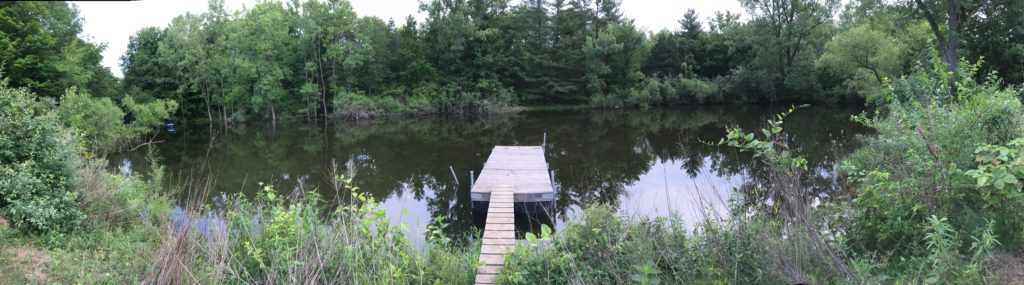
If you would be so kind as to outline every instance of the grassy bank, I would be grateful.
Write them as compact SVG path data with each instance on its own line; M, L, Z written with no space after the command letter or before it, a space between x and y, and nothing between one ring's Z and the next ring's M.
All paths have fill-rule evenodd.
M103 283L112 284L137 283L139 277L148 271L162 236L164 226L169 217L173 205L170 199L159 194L159 183L149 183L152 179L123 176L107 173L105 161L93 160L77 172L76 192L80 194L81 199L77 206L85 215L82 224L65 232L51 232L44 234L27 233L7 226L0 227L0 267L0 280L12 283L81 283L90 284Z
M266 185L255 201L233 196L221 207L197 203L185 208L176 207L169 196L155 193L168 193L167 189L159 189L159 165L155 177L141 177L112 174L103 169L104 161L94 160L79 172L77 190L83 197L80 207L87 218L82 225L62 234L26 234L6 226L0 227L0 268L0 279L6 282L112 284L138 283L157 284L268 284L323 283L396 284L469 284L473 279L478 245L455 246L444 233L443 223L432 224L427 233L427 244L416 247L404 234L406 226L392 226L376 201L339 179L337 191L352 191L355 200L326 213L327 205L315 193L299 189L287 196ZM205 181L188 183L197 188L205 187Z

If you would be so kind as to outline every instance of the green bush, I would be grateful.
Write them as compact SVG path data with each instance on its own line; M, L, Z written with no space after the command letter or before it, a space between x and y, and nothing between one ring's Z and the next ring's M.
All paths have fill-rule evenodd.
M78 165L76 143L73 135L65 131L58 122L54 113L45 109L37 100L36 95L24 88L18 89L8 87L6 78L0 81L0 214L10 220L14 227L30 232L39 233L60 233L77 226L83 217L77 206L78 194L74 191L75 175Z
M83 92L79 92L72 86L61 99L57 112L60 119L64 124L75 129L86 144L94 150L103 150L112 149L119 145L125 135L126 131L123 122L124 112L110 98L94 98Z
M57 110L58 116L65 125L75 129L92 151L103 152L115 150L144 135L151 133L157 127L163 124L177 108L177 103L170 100L156 100L146 103L138 103L129 95L123 101L127 113L109 98L92 97L71 87L62 98Z
M948 217L958 244L968 244L967 238L980 236L991 225L994 235L1004 244L1013 244L1024 238L1023 215L1019 211L1024 205L1020 187L1016 176L1006 176L1022 145L1009 143L1024 135L1024 108L1015 96L1015 91L1002 88L997 80L981 82L974 81L977 65L963 64L955 93L946 82L950 76L936 58L931 66L920 68L912 75L892 81L882 97L886 100L874 118L855 117L877 131L877 135L865 139L865 146L847 158L843 167L855 190L847 237L857 253L878 253L885 259L897 256L919 256L927 252L926 240L928 216Z
M592 97L591 105L602 107L637 107L643 109L666 104L717 104L724 103L723 91L718 82L694 78L688 78L682 75L674 77L661 78L657 77L647 77L635 87L622 94L610 94Z
M412 95L407 102L410 106L410 108L419 113L436 113L438 109L436 104L433 103L438 96L439 89L440 87L434 83L425 83L419 85L412 90Z
M40 236L16 232L0 226L0 262L3 268L0 272L0 282L7 282L21 278L28 278L31 284L135 284L149 271L171 213L174 201L154 187L162 172L159 165L151 165L152 173L145 178L137 176L127 176L111 173L105 160L99 159L89 159L78 171L76 189L80 196L78 206L87 217L75 230L62 235L50 235Z
M401 100L397 97L405 96L404 92L393 90L379 96L370 96L356 92L342 91L334 98L332 103L335 109L335 116L347 118L355 118L359 119L380 116L399 116L411 114L458 113L484 113L500 111L512 105L515 100L511 90L502 87L496 81L481 80L468 91L464 90L453 84L445 85L440 85L432 83L423 84L412 90L411 95Z
M505 267L497 279L503 284L715 284L731 282L737 284L785 284L782 274L772 263L772 248L779 248L779 241L765 237L778 235L778 224L765 222L761 217L736 216L727 221L707 219L689 229L677 216L664 218L630 217L617 213L611 206L596 205L584 210L577 220L569 222L564 229L552 236L549 243L518 247L505 258Z
M406 114L411 112L408 107L404 105L394 98L395 97L384 95L386 96L382 96L374 98L375 106L375 113L379 114L388 115L397 115Z
M479 80L476 84L466 88L453 84L438 87L430 92L437 99L434 101L439 111L446 113L468 113L479 112L483 113L497 111L509 106L514 102L514 96L510 90L502 87L499 82L488 80Z
M163 125L168 118L177 110L178 106L177 102L170 100L154 100L147 102L137 102L132 96L126 96L122 102L129 116L128 124L125 127L127 131L126 136L129 140L135 138L151 133L155 129Z
M332 103L337 116L353 118L367 118L375 115L376 107L375 102L368 97L360 93L345 91L340 92L333 98Z

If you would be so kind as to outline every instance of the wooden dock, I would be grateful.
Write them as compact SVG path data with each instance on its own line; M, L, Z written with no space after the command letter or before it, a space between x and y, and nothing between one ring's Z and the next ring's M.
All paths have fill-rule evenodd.
M472 200L476 202L488 201L483 238L475 284L493 284L503 265L504 254L512 250L516 246L515 233L515 202L538 202L553 201L554 193L543 149L539 146L496 146L484 166L477 181L472 185L471 194Z

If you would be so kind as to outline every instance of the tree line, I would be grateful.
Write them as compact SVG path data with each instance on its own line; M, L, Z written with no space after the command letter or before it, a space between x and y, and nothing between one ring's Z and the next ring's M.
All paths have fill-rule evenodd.
M57 98L71 85L96 96L122 100L126 96L142 103L159 99L177 101L179 120L227 122L251 119L357 117L397 114L487 112L518 105L590 105L602 107L648 107L657 105L780 102L851 102L874 101L885 81L906 74L938 52L955 72L957 59L982 60L981 77L995 70L1007 85L1024 82L1024 4L1013 0L928 0L899 1L859 0L843 4L835 0L740 0L750 19L742 20L739 14L721 11L703 18L692 10L682 11L677 29L643 32L622 13L619 0L437 0L421 2L424 22L408 17L401 22L357 15L346 0L264 1L238 11L227 11L222 0L211 0L207 13L179 15L167 27L147 27L131 36L128 51L120 58L125 77L119 81L98 64L103 46L77 38L82 29L75 6L64 3L4 3L0 16L5 22L0 40L13 48L2 49L13 86L28 86L41 95Z

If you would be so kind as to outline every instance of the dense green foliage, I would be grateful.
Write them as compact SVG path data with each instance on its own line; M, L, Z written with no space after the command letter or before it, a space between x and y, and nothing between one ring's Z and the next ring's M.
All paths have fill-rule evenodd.
M1017 210L1024 205L1024 198L1011 168L1019 147L1015 140L1024 136L1024 109L1018 99L1020 90L999 88L999 81L975 81L973 76L964 76L959 80L957 97L951 99L944 66L939 64L920 69L912 75L893 81L885 94L887 101L885 114L862 120L880 133L877 137L868 138L866 146L851 156L844 167L858 186L858 195L853 201L859 212L851 218L850 245L861 251L876 251L888 254L905 254L925 249L922 245L926 219L931 216L947 217L955 235L967 241L968 237L980 235L986 227L991 227L999 241L1007 245L1019 244L1024 237L1024 216ZM972 75L979 65L962 65L961 74Z
M137 137L149 133L172 113L176 107L174 102L157 101L141 104L128 97L124 101L130 120L126 125L125 113L108 98L94 98L70 88L57 108L44 102L28 89L8 87L8 78L0 78L0 213L12 222L15 227L27 232L57 235L76 228L84 217L80 208L80 193L75 188L82 155L80 146L99 152L105 152L120 144L133 140Z
M283 117L361 117L396 114L491 112L519 104L583 104L606 107L767 102L771 101L838 102L874 101L885 79L908 73L917 61L927 59L926 49L935 48L954 71L959 55L981 63L982 74L997 70L1007 84L1022 84L1024 22L1017 17L1024 7L1014 0L932 1L887 2L868 0L845 2L826 0L753 0L740 2L750 17L746 22L728 12L703 17L691 10L681 14L679 29L644 33L622 14L619 0L534 0L522 1L488 0L428 1L420 5L427 18L421 23L410 17L400 21L358 16L346 0L264 1L242 11L226 11L223 1L213 0L206 13L180 15L169 26L143 28L130 38L128 50L121 58L124 81L120 82L97 64L103 47L77 38L82 28L75 6L64 3L7 3L0 10L2 52L14 87L28 87L44 97L59 98L72 85L93 96L119 101L126 94L143 103L162 98L178 102L178 119L210 122Z
M151 133L175 112L178 103L168 100L157 100L147 103L138 103L130 96L123 98L124 109L115 104L110 98L90 96L71 87L63 97L57 111L61 122L76 130L92 151L99 152L104 152L121 148L132 142L138 141L140 137Z
M837 35L835 39L825 46L825 53L818 60L818 64L846 79L844 85L853 92L861 92L865 98L880 92L880 88L886 78L892 78L899 70L899 49L897 45L898 41L883 32L874 30L869 25L863 24Z
M83 217L77 207L78 195L74 188L78 161L75 137L64 129L57 120L56 115L40 102L32 92L24 88L14 88L7 86L9 80L0 78L0 215L10 220L14 227L24 230L38 233L59 232L75 227Z
M829 102L873 100L886 79L906 73L936 41L945 42L946 34L929 31L931 22L941 24L943 13L919 19L916 6L867 0L840 5L837 1L742 1L752 20L742 23L736 13L718 13L704 22L691 10L682 15L679 30L644 34L622 15L618 1L522 1L465 0L459 1L428 1L420 7L428 16L422 24L408 17L401 25L372 17L358 17L346 1L264 2L246 11L229 14L218 1L211 2L211 10L203 15L182 15L167 28L145 28L133 36L129 51L122 59L125 70L125 89L149 96L178 100L184 118L229 121L248 118L276 118L279 114L312 118L321 116L362 117L387 114L484 112L498 110L513 104L585 104L603 107L644 107L669 104L708 104L777 101ZM992 0L959 5L960 25L953 25L958 35L975 38L992 32L1008 38L1020 37L1019 20L994 21L1020 11L1021 7ZM1004 72L1008 83L1020 83L1017 45L985 41L987 45L963 44L970 58L991 54L1001 60L984 64L982 69ZM939 4L928 2L929 12Z
M58 109L58 114L61 121L67 125L74 127L88 144L102 148L109 148L114 146L120 138L121 122L124 112L109 98L93 98L72 88L63 97Z
M76 86L95 95L105 97L116 96L120 86L118 81L107 68L100 65L102 57L100 53L105 49L105 45L88 42L79 38L82 27L77 8L64 2L0 2L0 68L9 79L12 87L26 87L42 97L59 98L68 87Z
M151 131L176 112L177 102L154 100L160 96L144 94L133 88L135 96L124 96L121 81L111 75L110 70L100 65L101 53L106 46L89 42L80 38L83 25L76 6L62 2L7 2L0 5L0 70L5 76L5 87L25 88L41 98L45 107L39 107L38 113L46 113L45 109L59 103L58 115L62 122L75 128L85 139L84 143L94 150L105 151L119 147ZM146 72L156 72L142 68Z

